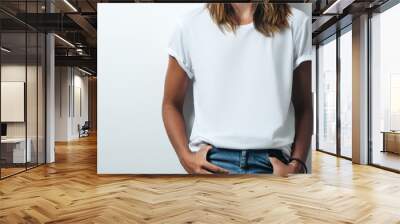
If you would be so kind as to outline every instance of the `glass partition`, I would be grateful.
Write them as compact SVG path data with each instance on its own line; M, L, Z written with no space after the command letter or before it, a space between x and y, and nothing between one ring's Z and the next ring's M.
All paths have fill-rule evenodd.
M31 161L31 150L27 150L26 137L26 107L25 103L26 95L26 81L27 69L26 60L27 56L26 39L26 32L1 33L1 45L2 49L1 56L1 108L0 106L1 114L2 135L1 140L1 174L3 178L25 170L26 168L26 163Z
M0 109L1 133L0 156L0 179L4 178L37 166L41 164L45 163L45 66L46 55L45 48L46 43L45 34L7 14L0 12L0 45L1 49L0 60L0 96ZM44 1L19 1L15 8L17 13L40 13L44 12ZM0 7L5 6L16 6L11 2L1 2Z

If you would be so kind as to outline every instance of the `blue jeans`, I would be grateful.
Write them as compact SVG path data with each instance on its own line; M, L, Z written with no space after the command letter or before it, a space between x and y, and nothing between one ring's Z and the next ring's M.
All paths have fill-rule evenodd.
M228 170L230 174L273 174L273 168L268 156L273 156L280 160L287 165L288 161L283 154L281 150L275 149L251 150L240 150L220 148L212 147L207 154L207 161L224 169Z

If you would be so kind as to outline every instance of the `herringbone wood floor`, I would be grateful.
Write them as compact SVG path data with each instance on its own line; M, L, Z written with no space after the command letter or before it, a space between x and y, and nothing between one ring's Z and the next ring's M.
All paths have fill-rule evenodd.
M90 137L79 141L57 145L56 163L40 167L7 179L0 181L0 223L179 223L374 223L400 223L400 175L367 166L352 165L350 161L340 159L321 153L313 152L313 175L296 175L285 179L272 176L235 176L223 177L199 176L195 177L169 176L100 176L96 175L96 138Z

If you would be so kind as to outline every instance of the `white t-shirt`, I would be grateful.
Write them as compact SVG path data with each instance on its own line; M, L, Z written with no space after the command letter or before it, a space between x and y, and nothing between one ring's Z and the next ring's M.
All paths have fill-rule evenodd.
M310 18L300 10L291 7L292 14L289 19L290 27L270 37L266 37L255 29L253 23L240 26L235 33L221 30L213 21L208 10L204 6L190 12L181 19L169 43L168 53L176 59L179 64L193 82L194 112L195 116L189 145L192 150L197 150L200 144L207 143L221 148L238 149L282 149L286 155L290 155L290 149L294 139L295 129L294 109L291 101L293 73L294 69L303 62L311 59L311 25Z

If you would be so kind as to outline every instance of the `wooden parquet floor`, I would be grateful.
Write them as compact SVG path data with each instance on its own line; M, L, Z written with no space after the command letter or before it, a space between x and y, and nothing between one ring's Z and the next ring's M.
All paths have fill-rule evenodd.
M211 223L370 223L375 224L400 223L400 175L368 166L352 165L351 162L318 152L313 153L313 175L296 175L285 179L267 175L255 176L131 176L97 176L96 171L96 137L91 137L78 141L56 145L56 163L40 167L4 180L0 181L0 223Z

